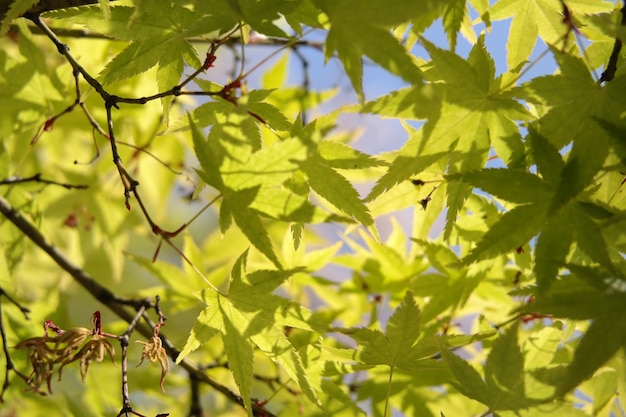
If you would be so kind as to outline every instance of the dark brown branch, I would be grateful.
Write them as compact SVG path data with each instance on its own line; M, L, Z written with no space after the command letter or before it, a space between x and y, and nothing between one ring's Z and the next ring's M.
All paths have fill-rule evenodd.
M600 77L599 82L607 82L613 80L614 77L617 70L617 62L621 51L622 45L622 40L616 37L612 52L610 56L608 64L605 70ZM622 17L621 24L622 26L626 26L626 5L621 10Z
M28 314L31 311L27 308L22 306L14 300L0 287L0 336L2 343L5 360L5 376L4 381L0 390L0 403L4 403L3 396L10 384L10 372L15 370L14 366L9 353L2 314L2 296L3 296L23 313L26 319L29 319Z
M64 183L59 182L45 179L41 177L41 173L38 173L30 177L24 178L15 176L1 180L0 181L0 185L13 185L31 182L34 182L49 185L55 185L63 187L67 189L86 189L90 186L86 185L76 185Z
M189 374L190 388L191 393L190 396L190 409L188 417L203 417L204 415L201 402L200 389L200 382L197 378L195 374L191 373Z
M308 93L310 89L309 64L306 58L298 48L294 44L290 47L294 54L299 60L301 64L303 77L302 84L302 88L303 92L300 96L300 101L301 111L300 115L302 124L303 126L307 124L307 117L305 105L305 98Z
M128 328L126 330L118 339L120 343L122 352L121 351L122 363L122 401L123 403L122 408L118 416L133 411L130 403L128 383L127 347L128 348L130 336L146 309L146 304L143 304L138 310L135 316L129 324Z
M2 314L2 310L1 299L0 300L0 336L3 348L5 359L5 376L4 381L0 390L0 404L4 402L3 396L5 392L8 388L10 384L10 373L14 368L13 362L12 362L8 348L7 343Z
M24 14L23 17L28 17L34 15L38 15L45 12L67 8L94 4L98 3L98 0L41 0ZM2 0L0 3L0 21L3 20L13 1L9 0Z
M25 319L29 320L28 314L30 313L30 309L21 305L11 297L0 287L0 300L3 295L11 304L12 304L18 308L22 313L24 315Z
M201 73L210 67L215 58L215 53L218 47L223 44L227 40L214 41L207 55L207 61L191 75L180 84L167 91L145 97L136 98L122 97L110 94L104 89L103 85L99 82L86 71L71 54L67 45L63 43L51 29L41 20L40 16L37 15L28 17L55 45L59 53L65 57L72 67L74 71L80 73L90 86L95 89L105 102L105 106L119 108L117 103L122 103L143 105L150 101L169 96L175 96L189 93L182 92L181 89ZM223 91L215 92L199 92L196 94L209 95L221 95Z
M77 96L75 102L59 115L44 124L44 131L49 122L53 122L55 118L70 111L78 104L82 107L92 126L109 140L112 152L113 162L117 169L124 187L125 205L129 211L131 193L138 202L144 216L148 222L152 231L156 234L163 237L174 236L180 232L186 225L174 232L168 232L160 228L152 219L142 201L137 189L139 182L134 179L125 168L119 155L115 133L113 126L112 107L119 108L117 103L138 104L144 104L149 101L168 96L186 94L180 90L204 71L211 67L215 59L215 54L217 50L228 38L212 42L203 65L178 85L167 91L147 97L137 98L126 98L109 94L100 83L87 72L78 62L69 51L69 49L41 19L38 15L28 16L34 24L50 39L57 48L58 52L65 57L72 67L76 85L76 92ZM80 90L78 80L78 75L82 75L89 85L96 90L103 100L106 109L108 133L104 132L90 114L80 100ZM230 84L217 92L200 92L204 95L217 95L225 97L233 92Z
M159 320L158 324L159 328L164 325L164 324L167 319L167 318L163 313L160 306L160 296L156 295L155 299L154 308Z
M249 40L247 46L263 46L274 47L283 46L287 44L297 47L308 47L323 51L324 46L324 42L302 39L295 41L288 39L269 37L265 37L257 36ZM111 37L100 33L94 32L84 29L76 29L49 27L58 37L90 39L99 40L115 40ZM190 37L185 39L190 43L199 44L215 43L214 40L203 37ZM229 45L241 43L241 38L227 38L223 44ZM46 35L41 29L35 26L29 26L29 28L34 35ZM15 34L19 33L19 29L17 25L11 25L9 29L9 34Z
M138 305L126 299L120 298L98 283L93 277L77 266L43 236L40 230L13 208L8 201L0 196L0 212L34 243L50 256L57 265L67 272L85 289L97 300L108 308L119 317L129 323L133 321L134 315L126 309L123 305ZM208 385L225 396L231 401L243 407L243 399L227 387L214 380L204 373L194 364L184 358L179 365L189 373L194 375L198 380ZM142 316L148 325L138 323L135 328L137 332L147 338L151 338L154 334L155 323L144 313ZM168 355L175 362L180 352L164 334L160 333L159 336ZM277 417L262 406L253 404L253 409L259 412L263 412L268 417Z
M29 18L55 45L59 53L65 57L75 71L79 72L91 87L92 86L100 95L106 103L112 102L112 96L104 90L103 86L84 69L70 53L68 46L60 41L59 39L48 27L41 19L39 15L29 16ZM112 105L115 105L114 101Z

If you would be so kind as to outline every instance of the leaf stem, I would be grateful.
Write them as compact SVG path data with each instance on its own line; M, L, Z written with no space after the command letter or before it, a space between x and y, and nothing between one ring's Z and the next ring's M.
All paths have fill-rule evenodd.
M389 408L389 403L391 394L392 382L393 375L394 371L394 367L390 367L389 377L387 391L385 401L384 412L383 417L387 417Z

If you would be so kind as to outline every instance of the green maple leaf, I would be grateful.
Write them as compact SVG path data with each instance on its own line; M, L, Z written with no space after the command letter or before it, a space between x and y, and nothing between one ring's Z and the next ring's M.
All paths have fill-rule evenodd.
M257 186L267 187L279 185L291 178L298 167L299 163L306 159L307 149L303 143L297 139L288 139L276 142L253 153L247 158L236 155L224 159L220 168L222 178L226 187L235 190Z
M617 215L602 209L599 218L595 205L585 202L584 196L559 206L558 210L551 210L560 197L557 188L537 176L526 172L498 169L486 169L484 170L446 176L449 181L465 181L473 186L504 200L519 204L502 215L481 238L469 254L464 258L464 262L472 262L511 252L525 243L535 235L539 235L535 251L536 260L534 270L540 291L546 290L556 277L559 269L564 262L572 243L576 242L581 250L593 260L609 270L615 270L609 252L609 247L603 233L600 222ZM540 170L545 162L561 161L557 154L539 157ZM560 173L557 165L548 176L553 178Z
M222 338L225 352L228 360L228 366L233 375L249 417L253 416L251 404L251 388L253 376L253 368L254 356L253 347L246 332L246 329L241 327L241 321L245 317L240 314L227 303L220 304L220 312L222 316L223 326Z
M450 181L461 180L469 183L473 186L482 190L492 195L510 202L522 204L527 203L539 203L549 201L554 192L553 188L536 175L527 172L508 169L486 169L484 170L467 172L459 174L450 174L445 177Z
M562 265L570 249L573 239L573 235L569 220L565 213L563 213L548 220L538 238L534 253L535 253L535 261L533 270L535 274L538 290L543 291L550 287L558 275L558 272Z
M491 20L500 20L512 17L507 46L507 63L510 71L514 70L527 61L535 45L538 36L547 44L561 47L565 35L568 29L563 20L563 6L560 2L543 0L500 0L493 5L489 12ZM594 14L613 11L614 6L611 2L605 1L600 2L568 1L567 6L574 15L581 14Z
M110 19L102 19L102 9L95 7L63 10L51 13L51 17L57 19L71 19L72 22L80 24L93 31L122 40L132 41L127 47L110 61L100 74L101 83L107 84L125 79L144 72L159 64L157 76L159 92L166 91L179 83L183 68L185 62L195 68L200 67L201 62L194 47L186 41L186 38L210 32L222 28L212 16L205 16L200 19L189 10L179 5L160 0L151 3L151 7L138 13L135 8L123 6L110 7ZM169 105L169 99L163 102L166 111Z
M398 0L377 0L365 2L356 2L349 0L317 0L316 4L329 18L331 25L326 41L325 49L326 59L330 58L336 53L343 65L359 98L363 101L362 74L362 57L366 56L379 65L410 82L417 83L421 81L420 72L407 51L389 31L390 27L398 25L437 7L433 1L409 2Z
M170 20L160 18L171 9L162 2L156 1L150 15L141 13L142 20L138 18L136 8L125 6L114 6L110 8L110 19L103 19L100 7L93 6L63 9L47 13L47 17L60 20L70 20L75 24L82 26L90 30L119 40L128 41L160 37L173 30Z
M620 349L626 348L626 327L624 323L626 316L623 312L613 312L607 317L600 317L595 319L585 333L576 349L572 363L566 368L566 372L562 381L557 387L557 394L563 395L573 389L585 380L589 378L602 366L618 353ZM611 304L616 308L620 308L626 300L622 293L622 298Z
M556 148L560 149L568 143L573 142L572 148L560 172L560 177L556 196L553 201L552 210L556 210L576 196L587 187L602 168L610 150L610 141L602 127L596 120L600 119L610 123L623 124L619 110L626 105L626 100L622 92L626 85L626 76L618 76L612 82L602 86L593 79L582 59L554 51L555 56L561 70L559 74L535 78L524 87L526 100L549 107L547 112L537 122L538 132Z
M321 157L314 155L299 164L302 171L307 176L307 181L312 190L343 212L348 215L354 218L366 227L374 226L374 221L368 209L360 198L358 193L346 178L325 163Z
M465 395L486 405L492 410L514 410L528 407L538 402L526 397L524 366L524 358L517 340L518 326L516 325L510 328L496 339L484 365L484 380L476 370L469 363L452 353L440 343L441 351L443 357L456 379L453 386Z
M508 211L494 224L489 229L469 254L465 257L464 262L472 262L512 251L524 244L530 239L541 232L547 215L547 208L554 194L553 188L537 176L526 172L507 169L484 169L486 170L468 172L460 174L454 174L446 176L454 184L456 180L460 180L480 189L494 196L520 205Z
M381 364L389 366L392 372L394 367L404 365L411 351L412 347L420 335L421 329L421 314L420 310L416 304L412 293L408 291L402 302L395 311L389 321L384 336L381 332L370 331L371 336L362 353L361 358L365 364L376 365Z
M407 371L419 371L426 362L432 359L440 350L442 344L452 348L456 348L494 336L495 332L489 332L471 335L442 335L422 337L421 323L422 319L422 314L414 299L413 295L410 290L390 318L384 333L376 330L366 329L349 330L345 332L360 344L364 346L359 358L367 365L385 365L389 367L392 376L396 368Z
M491 409L515 409L525 407L533 403L526 396L524 380L524 357L518 344L518 326L516 325L511 327L495 341L487 358L484 369L487 392L489 400L489 405Z
M420 339L411 349L407 357L397 367L408 370L419 369L419 362L425 359L432 358L441 352L441 345L445 346L449 349L457 348L471 344L492 337L498 333L495 331L481 333L468 335L442 335L428 336Z
M525 313L549 314L559 318L568 318L574 320L591 320L590 326L584 334L575 350L573 360L567 366L563 375L556 381L557 395L564 395L589 378L621 349L626 348L626 314L623 307L626 300L626 294L614 290L610 286L615 279L615 275L597 267L584 267L568 264L571 274L554 283L546 294L538 295L535 301L521 309Z
M229 2L232 8L242 20L249 24L252 28L258 32L269 36L288 37L286 33L278 26L274 23L283 16L288 15L297 10L299 6L298 2L291 0L238 0L235 2Z
M332 168L341 169L360 169L380 166L385 164L384 162L344 144L336 141L324 140L319 143L318 148L318 153L325 163Z
M432 58L431 66L425 73L425 78L433 84L413 87L393 93L365 106L364 111L386 116L428 120L423 127L413 133L383 177L379 179L365 200L370 201L400 182L410 178L442 158L449 158L449 172L464 172L481 168L486 161L490 147L494 148L501 159L511 167L520 168L525 165L523 147L519 130L515 121L529 118L527 111L515 100L511 91L502 89L502 78L495 76L495 66L484 46L484 39L481 37L466 60L451 52L442 50L427 42L422 41ZM470 189L458 183L455 190L449 190L446 236L450 233L453 222Z
M227 294L221 294L211 290L203 290L200 297L206 306L200 315L184 348L179 356L178 361L217 334L221 333L230 367L250 416L250 393L253 371L253 347L257 348L282 367L287 374L297 383L305 394L316 404L320 404L299 354L284 334L284 326L313 331L314 321L310 312L304 308L272 293L278 287L288 278L301 269L281 270L260 270L248 273L247 268L247 251L236 262L231 272L230 288Z
M279 109L264 101L275 90L252 90L245 95L237 98L236 105L231 102L218 97L213 101L202 104L191 111L188 116L182 117L163 133L168 133L189 130L189 115L197 126L201 128L223 124L229 125L225 132L230 136L237 136L232 131L241 130L243 134L260 142L259 125L266 126L278 131L289 131L293 126ZM204 91L218 93L223 87L213 83L200 80L195 80Z
M531 154L534 161L537 166L538 173L546 182L557 187L562 170L564 166L564 162L562 157L555 146L554 146L544 137L539 134L536 130L531 127L527 138L531 148Z
M445 33L446 32L451 50L454 51L456 47L457 37L463 22L467 16L467 9L465 0L455 0L457 1L448 2L444 10L442 21Z
M216 141L206 141L190 116L189 120L196 153L202 169L197 171L201 178L208 184L213 186L222 193L223 201L220 212L220 226L223 233L229 228L233 217L238 227L255 247L276 265L280 267L280 263L274 251L266 229L258 212L250 207L258 192L260 185L253 185L247 188L232 189L225 182L222 171L231 164L227 156L228 150ZM245 152L246 146L237 148Z
M176 359L176 363L180 363L183 359L209 341L223 330L223 320L217 309L205 309L200 312L183 348ZM204 291L201 294L201 299L205 298Z
M229 191L223 194L223 202L220 211L220 224L223 234L229 228L224 225L230 226L231 217L234 220L238 227L251 243L255 247L280 269L281 265L274 251L273 246L266 228L261 219L259 212L250 207L258 192L258 187L245 189L236 191Z
M486 385L482 378L476 369L466 361L455 355L446 348L442 347L441 352L443 358L457 381L451 383L455 388L464 395L470 398L485 404L489 404L489 396Z
M255 247L276 265L280 266L261 216L289 221L308 222L317 222L340 218L327 213L311 204L305 195L296 194L282 185L292 178L305 161L308 149L301 140L294 138L275 142L268 146L260 148L254 137L252 141L241 139L250 137L245 132L246 127L240 128L233 124L222 127L219 118L224 117L240 121L244 124L251 122L250 118L239 113L220 115L216 113L210 116L215 124L206 141L198 128L192 114L188 116L197 157L201 167L197 172L204 181L222 193L223 201L220 212L220 225L223 233L231 226L233 220L248 239ZM204 104L227 111L234 108L231 103L216 103ZM196 116L202 118L197 111Z
M4 36L8 30L12 22L17 18L21 16L39 2L38 0L17 0L11 2L7 12L2 17L2 21L0 21L0 36ZM9 2L4 2L3 6L9 4Z
M500 417L588 417L589 415L575 405L570 403L562 402L560 403L552 403L548 405L540 405L508 411L508 410L499 411L497 415Z

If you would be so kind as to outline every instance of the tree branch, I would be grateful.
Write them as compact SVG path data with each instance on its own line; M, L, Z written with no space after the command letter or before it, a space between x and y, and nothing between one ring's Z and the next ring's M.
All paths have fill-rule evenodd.
M0 196L0 212L34 243L51 257L57 265L67 272L85 289L96 299L108 308L119 317L129 323L133 322L135 315L127 310L123 305L136 305L137 303L119 297L97 282L93 277L76 265L63 253L46 239L39 229L12 207L8 201ZM207 384L228 398L232 402L244 407L242 398L227 387L214 380L203 372L194 364L184 358L179 365L200 381ZM164 334L160 333L159 336L168 355L175 362L180 352ZM135 328L137 332L149 339L154 335L154 328L156 324L149 320L149 326L138 322ZM258 412L263 412L266 417L277 417L261 405L252 403L252 408Z
M76 7L94 4L98 3L98 0L41 0L24 14L23 17L34 15L36 15L50 11L72 7ZM3 20L6 14L14 1L8 0L0 0L0 21ZM116 0L109 0L114 1Z
M4 289L0 287L0 338L2 342L3 350L5 358L5 378L1 388L0 389L0 403L3 403L3 396L10 384L9 378L10 372L15 370L9 353L2 315L2 296L6 297L6 299L18 308L24 315L26 319L29 319L28 314L30 310L11 298L4 290Z
M617 63L620 53L622 46L622 41L617 37L616 37L613 49L609 59L609 61L605 70L600 77L599 82L607 82L613 80L614 77L617 70ZM626 5L621 10L622 17L621 24L622 26L626 26Z
M0 180L0 185L12 185L31 182L40 183L46 185L55 185L63 187L67 189L86 189L90 186L83 184L76 185L65 183L55 181L42 178L41 173L38 173L26 178L14 176L4 179Z

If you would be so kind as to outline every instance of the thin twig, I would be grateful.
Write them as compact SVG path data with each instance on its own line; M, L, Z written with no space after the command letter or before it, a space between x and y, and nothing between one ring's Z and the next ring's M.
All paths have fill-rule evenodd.
M66 38L91 39L96 40L114 40L114 37L91 31L84 29L74 29L54 27L49 28L58 36ZM291 40L279 38L262 36L251 38L248 44L249 46L272 47L281 46L292 41ZM307 47L322 51L324 47L324 41L316 41L300 39L293 45L299 47ZM203 37L191 37L186 39L188 42L198 44L211 44L216 40ZM41 29L35 26L29 26L29 28L34 35L46 35ZM241 38L226 38L225 45L236 44L241 42ZM19 29L17 25L10 25L9 34L15 34L19 33Z
M164 325L164 324L167 319L167 318L163 313L160 307L160 296L156 294L154 307L155 311L159 318L158 326L159 328Z
M146 309L146 303L139 308L126 330L118 339L120 343L122 352L121 351L122 361L122 398L123 406L118 416L128 412L132 412L132 408L130 404L128 384L127 350L130 336Z
M42 20L39 16L29 16L35 25L54 43L59 53L63 55L72 67L76 85L76 98L74 103L57 116L47 120L43 127L43 131L49 129L57 118L69 112L78 104L82 107L93 128L109 140L112 152L113 162L117 169L124 188L125 205L127 209L131 210L130 201L131 195L135 197L145 218L148 222L151 229L156 235L166 238L175 236L188 226L185 224L173 232L166 231L157 225L150 215L138 191L139 182L132 177L124 166L118 150L118 141L116 137L113 122L112 108L118 108L119 103L143 105L149 101L169 96L176 96L188 93L181 91L183 87L212 66L216 58L217 49L239 29L239 25L222 39L212 42L203 65L186 78L179 84L167 91L146 97L136 98L121 97L109 94L100 83L87 72L78 62L69 51L69 49ZM103 130L91 115L80 99L80 94L78 75L82 75L89 85L96 90L103 100L106 112L108 134ZM235 103L232 94L233 85L230 84L215 92L197 92L203 95L213 96L219 96Z
M92 86L105 101L105 103L114 101L112 97L95 78L92 77L78 62L69 51L68 46L62 42L60 40L41 19L39 15L36 15L28 18L54 43L58 52L65 57L72 67L74 71L78 71L80 73L90 86Z
M8 201L0 196L0 212L34 243L50 256L53 261L61 268L67 272L100 303L106 306L119 317L130 324L135 317L123 306L131 304L128 299L120 298L97 282L93 277L73 263L70 259L57 248L47 241L39 229L12 207ZM230 401L244 407L242 398L227 387L212 379L194 364L185 358L178 364L189 373L193 373L197 378L225 396ZM149 325L138 323L135 327L136 331L146 338L153 337L155 324L144 311L142 317ZM175 362L180 352L164 334L160 333L159 337L169 357ZM259 412L263 412L268 417L277 417L272 412L259 405L253 404L253 409Z
M612 52L610 56L608 64L605 70L600 77L599 82L607 82L613 80L614 77L617 70L617 64L622 46L622 41L616 36ZM626 6L623 6L621 10L622 17L621 24L622 26L626 26Z
M197 378L195 374L189 372L190 390L190 409L188 417L203 417L204 413L202 408L200 392L200 382Z
M27 320L29 320L28 314L30 313L30 309L21 305L21 304L16 301L11 297L0 287L0 298L3 296L11 303L19 309Z
M0 287L0 336L2 343L5 359L5 376L4 381L0 390L0 403L4 403L3 396L10 384L9 376L11 371L15 371L15 369L9 353L2 314L2 296L3 296L20 310L24 315L27 320L29 319L28 314L30 310L23 306L13 299Z
M85 189L89 188L89 185L80 184L78 185L68 184L42 178L40 172L29 177L24 178L16 176L0 180L0 185L12 185L33 182L49 185L55 185L63 187L67 189Z
M302 125L307 125L307 118L305 105L304 98L308 93L310 89L309 64L306 58L298 48L293 45L292 44L291 49L300 62L302 67L302 72L303 76L302 87L303 92L300 98L301 113L300 114Z
M13 363L11 359L7 344L7 340L4 328L4 324L2 315L2 311L1 298L0 299L0 335L2 342L5 359L5 376L4 381L0 390L0 403L3 403L4 401L3 397L5 392L8 388L10 384L9 376L14 367Z

